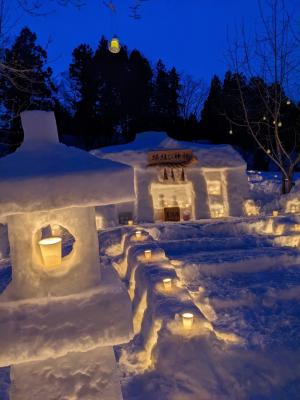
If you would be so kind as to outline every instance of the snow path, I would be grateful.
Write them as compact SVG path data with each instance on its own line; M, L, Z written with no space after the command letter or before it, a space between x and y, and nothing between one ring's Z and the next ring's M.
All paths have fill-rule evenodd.
M133 248L126 251L126 241L119 242L118 253L114 256L112 251L109 257L118 262L127 254L127 267L134 263L135 287L136 294L133 298L133 305L140 293L148 293L148 302L143 315L142 329L132 342L118 349L123 375L123 391L125 400L190 400L223 399L238 400L297 399L300 387L300 341L299 337L300 319L300 273L298 248L278 246L278 237L263 231L269 222L257 218L248 221L214 222L210 223L145 226L145 230L155 232L156 242L166 254L167 258L180 260L175 268L177 285L186 291L194 304L210 325L203 329L203 325L198 325L196 330L187 335L178 328L178 318L176 314L184 304L183 297L174 292L165 293L165 298L156 296L152 293L160 291L150 282L162 280L166 266L172 267L168 261L161 260L145 267L135 263ZM142 351L153 323L158 317L162 319L151 354L152 363L143 371L138 364L145 362ZM279 224L284 223L285 232L292 236L292 226L299 221L294 216L281 218ZM106 258L111 252L104 252ZM118 237L114 231L114 241ZM148 268L146 273L139 272ZM141 250L147 246L144 242Z

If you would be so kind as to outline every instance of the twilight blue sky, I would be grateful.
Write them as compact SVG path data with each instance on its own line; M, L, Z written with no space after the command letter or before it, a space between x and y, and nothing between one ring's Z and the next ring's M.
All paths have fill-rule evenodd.
M72 49L84 41L95 48L102 33L109 38L114 33L118 34L121 42L125 44L131 49L137 48L153 63L160 57L167 66L175 66L179 72L184 72L209 82L214 72L222 76L228 65L225 56L227 45L227 32L234 34L235 28L239 26L242 20L248 25L254 27L258 20L258 9L256 0L148 0L142 4L141 11L142 17L139 21L129 17L129 7L135 0L113 0L118 9L115 16L104 6L102 0L85 0L87 5L79 10L72 7L57 7L56 12L43 17L32 17L23 15L15 27L16 33L24 24L37 33L39 41L42 45L47 45L49 62L56 74L66 70L71 58ZM298 0L287 0L292 10L299 12Z

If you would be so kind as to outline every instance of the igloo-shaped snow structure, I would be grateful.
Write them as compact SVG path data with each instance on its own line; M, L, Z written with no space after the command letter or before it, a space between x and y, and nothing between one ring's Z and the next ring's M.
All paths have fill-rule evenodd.
M136 197L135 202L121 205L123 206L113 205L99 208L97 212L110 223L118 223L118 216L123 214L132 215L138 222L151 222L165 220L166 217L172 219L172 210L175 211L175 219L186 220L191 219L214 218L230 216L240 216L244 214L243 205L244 201L249 195L249 190L246 172L246 163L238 153L229 145L214 145L177 141L168 137L166 133L160 132L144 132L137 135L135 141L124 145L109 147L98 150L93 150L91 153L103 159L117 160L134 168L135 193ZM184 162L185 152L190 158L189 162ZM153 158L156 162L151 162Z
M100 160L83 151L59 143L55 119L53 112L29 111L21 114L25 142L16 152L0 160L0 212L7 217L12 266L12 281L0 296L0 366L13 365L11 376L12 380L11 398L18 400L52 399L56 376L57 396L63 396L63 379L59 382L63 372L58 368L65 366L64 373L70 376L81 368L86 369L90 353L91 364L90 370L101 375L101 353L105 366L105 376L114 383L100 393L91 388L95 386L94 375L85 380L86 389L90 386L89 399L121 399L121 391L115 375L116 368L112 346L129 341L132 335L131 303L125 288L112 268L101 268L99 261L99 247L95 219L95 206L101 204L120 203L134 200L133 172L131 167L108 160ZM75 240L71 251L66 257L61 257L61 239L56 233L63 229L72 235ZM75 399L78 383L74 382L74 394L66 376L65 383L69 396ZM42 374L45 369L52 370L53 374ZM37 379L28 379L35 371ZM77 359L76 366L72 365L72 357ZM48 237L43 238L43 231L48 232ZM30 392L26 382L31 382Z

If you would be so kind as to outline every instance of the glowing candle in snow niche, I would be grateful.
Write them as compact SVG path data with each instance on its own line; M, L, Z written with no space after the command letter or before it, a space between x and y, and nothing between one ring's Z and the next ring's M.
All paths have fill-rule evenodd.
M295 224L294 227L294 231L299 232L300 232L300 224Z
M133 225L133 220L128 220L128 225L131 226Z
M164 289L170 289L172 286L172 279L170 278L164 278L163 281Z
M140 231L136 231L135 234L136 239L139 240L140 240L142 236L142 232Z
M184 328L189 329L191 329L192 325L193 325L194 315L191 313L184 313L180 316L182 316L182 321Z
M152 254L151 250L146 250L145 249L144 254L145 259L150 260L152 256Z
M277 217L278 215L278 211L276 210L275 209L272 213L273 218L274 217Z
M39 245L40 247L44 265L47 267L55 267L60 265L62 260L62 239L59 237L48 237L50 238L46 238L39 241Z

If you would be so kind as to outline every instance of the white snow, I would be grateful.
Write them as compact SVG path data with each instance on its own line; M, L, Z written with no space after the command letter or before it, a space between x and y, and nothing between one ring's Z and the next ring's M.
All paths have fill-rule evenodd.
M159 220L154 205L158 203L157 194L168 200L168 187L170 183L160 182L164 170L163 166L148 166L147 151L154 150L187 149L192 150L195 160L185 168L185 182L176 181L177 190L174 194L182 210L181 214L183 217L183 209L187 198L190 202L188 206L191 219L209 218L213 216L243 216L243 200L249 196L249 187L246 174L246 164L240 155L229 145L216 145L200 144L175 140L168 137L166 133L160 132L144 132L136 135L136 139L130 143L118 146L109 147L91 151L92 154L102 159L108 159L121 162L134 168L135 204L127 209L132 212L138 222L151 222ZM209 196L207 188L211 180L214 182L219 181L221 190L219 196ZM107 209L102 209L103 220L111 220L111 215ZM153 189L154 183L157 187L154 194ZM106 227L113 224L105 222ZM188 186L188 185L192 185L192 190Z
M256 217L228 218L206 221L125 226L101 231L99 235L102 275L101 286L66 296L42 298L38 301L26 299L0 305L0 318L8 328L0 331L1 364L16 362L21 363L11 368L13 383L9 382L8 369L0 369L0 398L6 400L10 389L10 400L64 399L68 400L119 399L121 395L118 385L112 350L102 346L114 345L122 375L123 400L263 400L276 399L298 400L300 387L300 316L300 274L299 263L300 217L297 213L284 215L288 201L298 201L298 185L289 195L279 199L280 180L265 174L252 174L250 176L251 196L262 206L262 215ZM134 145L144 149L158 148L166 138L162 133L155 138L146 135ZM11 274L8 260L3 260L0 270L0 291L9 285ZM193 312L194 324L190 330L184 329L181 316L182 312ZM162 278L172 278L172 288L167 290L163 287ZM129 321L131 310L128 293L132 301L134 338ZM38 360L46 356L59 358L22 364L24 360ZM128 144L128 158L134 158L133 144ZM147 248L152 250L152 260L145 259L144 252ZM238 192L240 180L236 179L230 189ZM236 159L233 171L245 167ZM142 239L136 239L135 230L142 230ZM277 218L269 214L275 209L281 210ZM141 165L141 159L136 159L133 165ZM125 152L123 162L128 163ZM123 281L118 281L117 272Z
M155 232L155 240L145 234L143 242L137 243L133 239L134 228L121 228L125 238L116 230L101 233L104 257L114 261L117 269L124 272L129 282L129 290L133 300L135 337L131 343L119 347L120 364L124 377L122 384L125 400L164 399L176 400L221 399L297 399L300 383L299 363L300 358L298 330L300 326L299 311L300 280L299 259L299 249L290 241L280 245L277 240L284 237L294 238L293 226L300 221L297 215L288 215L271 219L276 224L284 225L285 237L264 229L271 217L247 218L221 221L177 224L171 223L152 226L137 227L147 232ZM195 314L195 324L188 333L182 326L180 314L186 310ZM155 248L160 257L146 263L141 257L145 248ZM161 282L163 277L172 277L174 289L166 291Z
M134 199L134 189L133 170L127 165L107 160L100 160L79 149L68 147L58 142L58 138L55 121L54 114L50 112L34 111L22 112L22 121L25 132L25 140L23 145L14 153L0 159L0 211L1 215L23 212L38 211L63 208L75 206L92 206L130 201ZM40 136L41 140L33 140Z
M5 366L30 361L60 357L71 351L83 352L100 347L110 346L130 341L132 333L131 305L125 288L108 264L103 270L101 285L93 289L68 296L62 296L48 297L7 302L0 302L0 323L1 327L0 334L0 365Z
M196 163L191 166L191 168L224 168L245 167L245 162L239 154L229 145L222 145L200 144L175 140L171 138L164 132L150 132L137 133L135 141L122 145L107 147L97 150L92 150L91 153L97 156L114 160L136 167L145 168L147 165L147 159L145 153L152 150L175 149L191 149L198 159Z
M119 376L112 347L103 347L82 353L76 352L68 353L66 356L55 359L50 358L44 361L21 364L13 367L11 372L12 378L12 382L10 390L10 400L39 400L43 399L52 400L114 400L123 400L119 381Z

